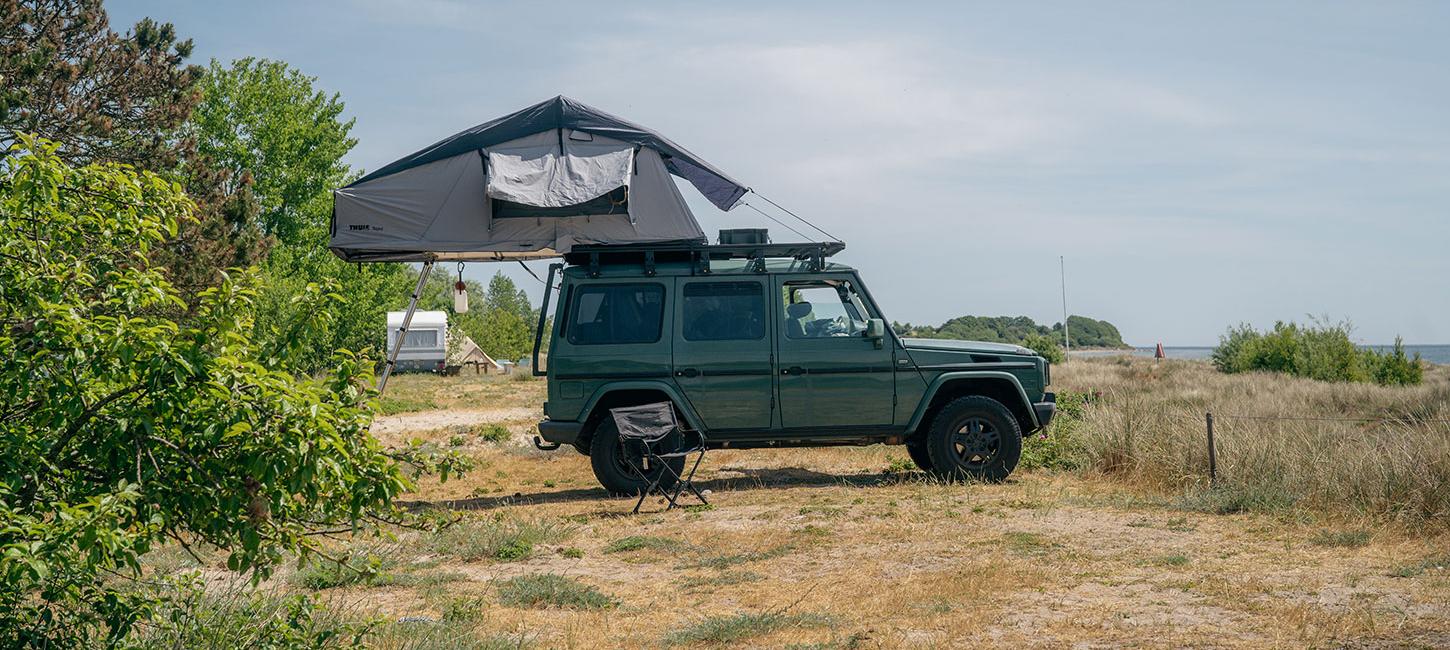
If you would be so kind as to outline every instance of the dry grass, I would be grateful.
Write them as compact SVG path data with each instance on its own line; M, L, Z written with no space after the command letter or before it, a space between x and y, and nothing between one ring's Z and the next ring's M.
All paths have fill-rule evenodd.
M1102 398L1087 408L1079 434L1092 465L1106 474L1122 477L1161 489L1186 491L1185 505L1211 510L1300 510L1337 513L1398 522L1411 527L1450 525L1450 367L1433 366L1421 387L1388 387L1360 384L1332 384L1274 374L1223 375L1201 362L1123 358L1100 360L1073 360L1059 375L1058 389L1099 392ZM1206 483L1208 465L1204 415L1214 412L1221 488L1209 494L1200 490ZM1248 419L1235 416L1370 419L1389 422Z
M610 498L596 485L586 458L566 448L552 453L533 451L524 443L525 412L538 413L542 384L404 375L396 386L427 382L427 395L518 433L510 440L466 445L480 468L459 480L423 483L410 499L419 506L464 512L457 547L469 546L468 526L516 531L535 529L568 532L533 536L528 557L458 552L426 533L399 530L385 572L396 580L347 582L315 594L391 621L371 643L377 647L847 647L1380 646L1450 646L1450 536L1442 529L1334 509L1227 514L1184 509L1178 495L1202 473L1189 443L1176 453L1152 423L1136 414L1131 435L1116 437L1130 450L1111 472L1021 472L1003 485L944 485L913 472L887 471L903 451L889 447L710 452L700 472L700 484L713 490L710 509L628 514L634 500ZM1055 373L1061 387L1099 388L1109 395L1087 415L1096 459L1105 459L1112 404L1172 403L1187 416L1207 405L1226 413L1225 394L1248 400L1349 401L1383 412L1443 398L1446 378L1437 372L1429 385L1398 396L1392 389L1283 384L1291 395L1273 398L1231 386L1246 381L1258 391L1280 384L1261 377L1222 378L1197 368L1071 361ZM449 430L400 428L389 434L445 441ZM1226 433L1225 470L1243 472L1232 454L1242 429ZM583 606L556 593L606 595L608 607ZM280 574L270 587L300 590L299 582ZM474 395L489 391L489 400L446 398L448 390ZM1202 431L1183 423L1182 435L1198 443ZM420 412L384 422L429 422ZM446 581L400 579L411 575L448 577ZM519 591L544 595L515 600Z

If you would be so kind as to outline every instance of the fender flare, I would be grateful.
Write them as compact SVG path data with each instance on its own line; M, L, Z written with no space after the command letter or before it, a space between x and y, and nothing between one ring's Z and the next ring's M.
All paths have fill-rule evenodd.
M1003 371L960 371L944 373L935 378L924 393L906 429L907 433L915 433L925 418L927 410L941 388L948 382L959 379L985 379L1007 381L1015 388L1023 406L1034 427L1041 426L1031 402L1016 376Z
M673 384L660 381L631 381L613 382L602 385L593 392L575 419L579 422L584 424L601 399L606 395L613 392L625 390L656 390L664 393L674 404L684 417L689 426L698 431L704 431L702 423L690 404Z

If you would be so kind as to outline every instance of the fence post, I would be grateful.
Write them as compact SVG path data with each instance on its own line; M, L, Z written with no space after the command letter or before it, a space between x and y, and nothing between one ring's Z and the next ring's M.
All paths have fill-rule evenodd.
M1216 452L1214 434L1214 418L1211 412L1206 412L1205 417L1206 421L1208 454L1209 466L1210 488L1215 487L1216 483Z

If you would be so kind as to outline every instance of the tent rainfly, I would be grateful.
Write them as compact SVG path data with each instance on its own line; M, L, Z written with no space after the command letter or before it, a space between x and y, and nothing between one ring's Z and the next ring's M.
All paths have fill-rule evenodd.
M721 210L731 210L749 189L658 133L561 95L517 112L468 129L385 166L335 192L330 249L346 261L493 261L555 257L568 252L574 245L691 241L707 239L669 175L684 178Z

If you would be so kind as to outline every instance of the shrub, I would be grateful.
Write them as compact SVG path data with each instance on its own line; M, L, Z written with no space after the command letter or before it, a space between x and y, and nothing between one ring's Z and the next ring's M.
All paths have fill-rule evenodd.
M1279 372L1329 382L1373 382L1383 385L1411 385L1420 383L1423 378L1423 366L1418 356L1411 358L1405 355L1401 340L1397 338L1393 351L1387 352L1357 348L1350 338L1351 326L1347 323L1302 326L1292 323L1277 322L1271 330L1261 333L1246 325L1231 327L1220 339L1220 343L1211 356L1215 368L1226 373L1257 371Z
M477 435L484 440L490 442L503 442L510 439L511 434L507 428L499 424L495 424L491 423L480 426L476 431Z
M1038 434L1028 437L1024 442L1019 466L1025 469L1049 469L1068 470L1080 468L1086 463L1079 431L1087 401L1087 393L1070 391L1057 391L1057 410L1049 426Z
M0 470L0 646L93 646L99 633L120 645L157 597L126 579L140 576L139 556L170 538L221 548L229 569L265 577L287 557L314 549L319 541L306 534L314 526L348 526L394 515L390 501L410 485L397 463L368 432L371 361L344 351L331 356L332 371L317 375L297 375L286 345L260 346L253 314L259 284L253 272L236 270L186 304L161 270L148 264L147 255L192 220L192 204L173 182L117 165L67 166L56 154L56 146L25 137L0 167L0 336L0 438L5 444ZM329 313L321 307L337 298L325 287L312 286L295 298L303 312Z
M1065 361L1065 355L1058 343L1058 339L1050 334L1038 334L1034 333L1026 336L1023 341L1022 345L1028 348L1051 363L1057 364Z
M555 574L530 574L509 579L499 584L498 589L500 603L506 606L539 608L554 607L569 609L598 609L612 607L619 603L616 599L576 579Z

